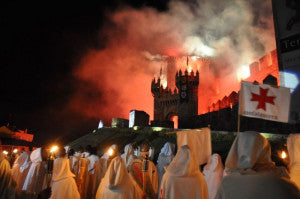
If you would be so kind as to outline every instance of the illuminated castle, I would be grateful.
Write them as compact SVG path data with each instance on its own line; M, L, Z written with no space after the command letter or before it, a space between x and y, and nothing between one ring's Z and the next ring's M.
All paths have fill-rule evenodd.
M173 121L174 123L174 127L184 128L184 127L188 126L188 120L197 115L198 115L198 96L199 74L198 70L195 75L193 71L189 73L185 69L184 75L180 69L178 73L177 71L175 77L176 83L176 87L173 92L168 87L164 87L161 83L161 79L159 77L157 80L153 79L151 86L151 91L154 98L154 121L152 121L152 125L161 126L166 126L173 127Z
M274 84L278 85L279 75L279 70L278 66L277 53L276 49L262 57L257 61L252 63L249 67L250 71L250 75L248 78L244 79L244 81L253 82L255 81L259 83L263 83L263 80L269 75L273 76L276 79ZM231 108L238 103L238 93L234 91L228 96L225 96L214 103L208 108L208 112L218 111L219 110L230 107Z
M165 83L161 75L157 80L154 78L151 85L151 91L154 98L154 119L151 123L152 126L174 127L185 128L196 128L206 126L209 124L214 128L234 130L236 127L236 123L238 99L238 91L233 91L229 94L218 99L213 97L218 95L207 96L206 90L199 90L197 89L203 85L199 85L199 74L198 69L208 75L210 69L209 60L197 58L198 62L200 59L200 67L193 68L197 70L196 74L188 67L197 62L192 63L193 60L186 59L186 65L180 58L179 67L186 68L183 74L181 68L178 72L178 63L176 63L176 58L172 57L168 59L167 74L167 86ZM250 75L245 81L262 83L265 79L273 81L273 84L278 84L279 73L276 49L262 57L257 61L249 65ZM198 101L200 104L203 100L207 100L210 96L212 100L208 107L201 111L202 115L198 115ZM203 84L208 83L203 80L200 82ZM201 78L206 76L202 74Z

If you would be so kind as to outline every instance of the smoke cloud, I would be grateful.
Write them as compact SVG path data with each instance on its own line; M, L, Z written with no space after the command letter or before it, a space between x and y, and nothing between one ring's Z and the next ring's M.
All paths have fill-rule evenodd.
M236 75L236 71L243 65L248 65L271 50L275 48L274 32L273 27L271 4L270 0L261 2L257 0L246 1L242 0L200 0L191 2L177 1L169 1L168 10L160 12L153 8L145 7L138 9L123 7L112 13L107 14L108 21L100 31L99 35L105 39L104 48L99 50L91 49L83 58L74 72L74 76L78 79L80 83L69 104L70 108L89 117L103 119L108 126L112 117L128 118L130 109L144 110L153 118L153 98L150 91L151 81L154 76L159 76L161 66L166 74L167 58L173 56L196 56L205 58L197 68L200 72L199 99L199 113L205 111L209 105L225 95L229 95L231 91L240 89Z

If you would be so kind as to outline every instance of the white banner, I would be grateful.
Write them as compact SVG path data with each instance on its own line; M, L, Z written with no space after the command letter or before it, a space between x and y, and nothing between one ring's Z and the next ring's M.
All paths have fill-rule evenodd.
M241 88L239 98L239 114L245 116L254 118L258 118L280 122L288 122L289 117L290 95L290 89L282 87L276 87L264 84L254 84L250 82L246 82L242 81Z
M201 165L207 162L212 153L211 140L211 132L210 128L203 128L199 129L196 129L180 131L177 132L177 143L178 151L181 146L188 145L198 164L199 165Z

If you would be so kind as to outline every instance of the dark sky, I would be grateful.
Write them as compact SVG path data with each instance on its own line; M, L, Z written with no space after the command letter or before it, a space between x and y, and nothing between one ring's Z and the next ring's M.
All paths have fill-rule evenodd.
M13 2L2 3L0 13L1 49L1 69L0 88L1 96L0 100L1 114L0 121L2 125L9 122L21 129L27 128L30 132L35 134L34 142L39 145L47 144L51 142L61 142L66 143L91 131L98 126L98 118L87 118L75 112L63 109L78 85L72 74L76 66L87 50L92 48L100 49L105 46L105 38L102 38L103 24L108 23L105 13L111 12L123 6L131 6L137 8L145 6L150 6L162 11L166 9L167 0L129 0L125 1L111 0L102 0L97 3L89 4L77 3L72 1L63 3L23 2L19 3ZM93 95L92 91L86 95Z

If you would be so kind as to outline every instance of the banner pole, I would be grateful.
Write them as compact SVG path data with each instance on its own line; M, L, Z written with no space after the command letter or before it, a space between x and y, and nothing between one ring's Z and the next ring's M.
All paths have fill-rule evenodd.
M238 119L237 130L237 134L241 133L240 132L240 117L241 117L239 113L238 115Z
M238 119L237 124L238 122L237 127L237 136L240 132L240 124L241 116L240 112L241 100L241 94L243 91L242 87L243 81L241 81L239 94L239 98L237 99L239 99L238 104Z

